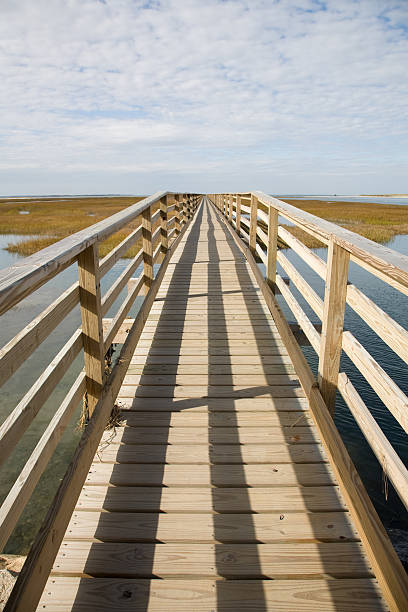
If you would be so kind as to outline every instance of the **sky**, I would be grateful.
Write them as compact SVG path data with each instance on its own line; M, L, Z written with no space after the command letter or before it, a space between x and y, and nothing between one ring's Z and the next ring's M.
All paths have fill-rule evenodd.
M159 190L204 192L261 190L273 194L329 193L348 194L408 193L408 0L0 0L0 195L105 193L148 194Z

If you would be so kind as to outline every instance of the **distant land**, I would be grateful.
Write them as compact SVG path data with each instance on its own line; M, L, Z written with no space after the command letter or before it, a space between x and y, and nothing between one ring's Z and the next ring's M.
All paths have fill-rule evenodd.
M399 197L408 198L408 194L360 194L360 197Z

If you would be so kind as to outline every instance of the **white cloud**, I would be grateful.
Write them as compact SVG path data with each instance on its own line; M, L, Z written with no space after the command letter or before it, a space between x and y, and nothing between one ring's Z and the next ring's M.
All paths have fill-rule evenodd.
M0 7L0 175L0 192L36 192L42 183L44 191L63 191L72 183L75 191L149 192L174 179L180 189L246 189L258 186L274 191L342 191L349 191L351 183L356 191L407 191L404 169L408 126L407 109L408 3L389 0L328 0L229 0L168 0L160 1L125 0L2 0Z

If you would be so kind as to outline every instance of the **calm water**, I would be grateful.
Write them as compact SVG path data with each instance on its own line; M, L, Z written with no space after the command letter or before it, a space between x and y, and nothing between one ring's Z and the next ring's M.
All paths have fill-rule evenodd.
M408 560L408 519L406 511L389 484L388 500L384 493L382 470L342 400L338 398L336 408L336 423L374 503L401 556ZM7 546L6 552L15 553L26 552L64 473L81 434L75 428L81 411L79 407L66 432ZM1 423L38 377L49 362L80 323L79 309L77 307L49 337L3 388L0 412ZM58 386L56 391L43 408L3 468L0 484L0 502L5 497L32 450L83 364L83 358L81 354ZM77 280L76 266L72 266L42 287L3 316L0 331L0 346L2 346L64 290ZM408 368L370 329L351 309L347 307L345 325L399 385L404 392L408 393ZM343 357L341 368L348 374L403 461L408 465L408 452L405 433L348 359ZM408 329L408 298L351 263L349 279L404 327ZM284 252L305 276L313 288L323 297L323 281L295 254L289 250ZM19 236L0 236L0 268L8 267L19 257L4 250L5 246ZM127 264L127 260L120 260L102 280L103 293ZM387 246L408 255L408 236L397 236ZM317 357L311 347L305 347L304 352L315 373L317 369ZM317 318L292 284L293 292L312 320L317 323ZM113 316L124 295L125 290L106 316ZM289 320L295 320L280 296L281 305ZM139 298L130 314L134 317L143 298ZM326 260L327 249L317 249L319 256Z

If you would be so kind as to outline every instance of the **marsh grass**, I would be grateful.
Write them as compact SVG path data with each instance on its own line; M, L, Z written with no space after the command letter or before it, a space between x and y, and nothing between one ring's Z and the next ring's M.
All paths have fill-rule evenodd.
M90 226L136 202L140 201L142 197L122 197L102 198L94 197L65 200L51 200L45 199L37 202L21 199L17 202L11 201L6 199L0 200L0 234L16 234L30 236L15 243L9 243L7 250L25 256L30 255L54 243L71 234ZM104 256L140 224L142 218L138 217L124 229L114 234L101 244L99 248L100 256ZM133 257L140 248L140 244L136 244L127 252L126 257ZM27 211L30 213L22 215L19 211Z
M378 204L367 202L335 202L331 203L315 200L292 200L284 200L296 207L332 222L378 243L388 243L395 235L408 234L408 205ZM320 242L297 227L288 226L287 229L311 248L323 246Z

